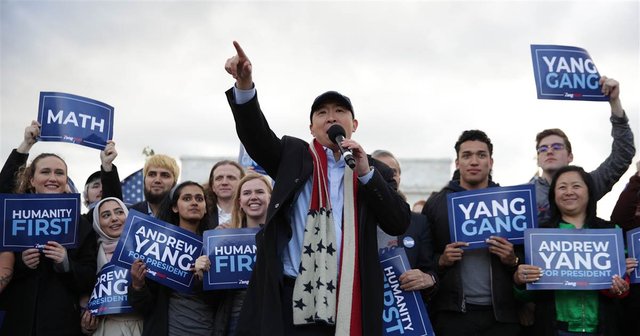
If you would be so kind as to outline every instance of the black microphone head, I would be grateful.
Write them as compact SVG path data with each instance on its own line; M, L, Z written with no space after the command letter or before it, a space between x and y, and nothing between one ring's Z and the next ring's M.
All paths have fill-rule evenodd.
M346 135L345 129L342 126L338 124L333 124L327 131L327 133L329 137L332 142L337 144L337 142L336 138L339 136L345 137Z

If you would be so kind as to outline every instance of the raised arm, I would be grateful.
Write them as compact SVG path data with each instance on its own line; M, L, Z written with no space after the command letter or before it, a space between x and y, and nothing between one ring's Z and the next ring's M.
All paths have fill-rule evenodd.
M117 168L113 163L118 154L115 145L115 141L109 140L104 150L100 152L101 166L102 198L115 197L121 200L123 196Z
M594 185L594 195L598 200L611 190L613 186L622 176L627 170L635 154L635 145L632 131L629 125L629 121L622 108L620 101L620 84L615 80L604 76L599 80L603 87L602 92L610 97L611 114L610 121L612 126L611 135L613 138L611 152L607 158L600 164L598 168L590 173L593 179Z
M236 79L235 87L225 92L234 117L238 137L248 153L273 179L277 175L281 153L282 142L270 128L266 119L259 105L256 92L253 88L252 73L252 65L245 53L238 43L234 41L233 43L237 54L228 59L225 64L225 70ZM251 90L248 94L246 90Z
M36 121L32 121L30 125L25 128L23 139L19 146L11 152L0 172L0 193L12 193L17 185L16 174L21 166L25 164L28 158L29 152L32 146L37 142L37 138L40 134L40 124Z

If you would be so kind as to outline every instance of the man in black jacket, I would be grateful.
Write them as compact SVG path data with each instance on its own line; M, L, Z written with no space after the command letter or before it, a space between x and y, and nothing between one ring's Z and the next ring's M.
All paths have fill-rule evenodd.
M478 130L469 130L462 133L455 145L457 157L455 162L460 178L452 180L438 193L427 200L422 213L426 215L431 228L434 245L434 263L438 266L439 288L432 301L431 310L434 314L433 323L436 334L441 336L474 335L517 335L519 331L515 299L513 293L512 275L519 260L515 255L513 245L502 237L491 237L487 242L489 247L470 250L462 250L468 243L451 241L447 208L447 194L468 190L473 190L499 186L489 179L493 163L492 155L493 145L485 133Z
M248 153L274 180L275 184L268 209L266 225L256 236L257 258L238 325L238 335L329 335L340 334L363 335L382 335L383 277L379 261L376 232L378 226L391 235L401 235L407 228L410 218L409 207L397 193L393 174L389 168L368 157L360 144L349 137L358 125L349 99L333 90L321 95L312 104L309 127L314 138L311 144L297 138L286 136L278 138L270 128L260 108L252 78L252 66L242 49L234 42L237 54L226 61L225 68L236 80L235 87L227 91L227 98L234 116L238 135ZM311 306L322 314L328 311L321 311L328 300L306 301L296 299L296 293L326 290L340 294L336 309L332 309L328 318L309 316L302 323L296 322L298 310L302 311ZM339 278L334 270L325 275L335 277L330 281L322 280L301 284L299 280L312 270L323 272L325 263L305 264L306 255L334 256L336 252L341 254ZM352 151L355 162L353 169L347 168L338 148L329 138L327 130L336 123L344 128L345 138L340 145ZM335 232L335 242L306 245L307 239L317 229L308 225L318 218L332 216L324 227L326 232ZM326 203L317 212L313 205L318 198L331 201L327 212ZM324 193L317 197L316 183L325 186ZM343 294L350 301L349 307L344 306ZM342 281L349 276L354 277L347 283ZM345 263L353 267L345 269Z
M378 232L378 243L380 249L400 247L404 248L408 260L412 268L401 275L399 279L401 285L401 289L408 291L420 290L425 302L429 299L436 287L436 279L437 275L433 262L433 242L429 225L425 216L419 213L412 212L410 224L405 233L399 236L394 237L387 235L383 232ZM377 150L372 153L372 157L390 167L394 173L394 178L398 186L401 184L401 168L399 162L391 152L384 150Z

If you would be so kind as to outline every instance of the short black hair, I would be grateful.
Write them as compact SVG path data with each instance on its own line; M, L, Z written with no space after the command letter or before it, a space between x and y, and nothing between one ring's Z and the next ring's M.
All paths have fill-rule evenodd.
M460 149L461 144L467 141L480 141L486 143L488 147L490 156L492 156L493 152L493 146L490 139L486 134L486 133L480 130L465 130L460 136L454 147L456 151L456 157L458 157Z

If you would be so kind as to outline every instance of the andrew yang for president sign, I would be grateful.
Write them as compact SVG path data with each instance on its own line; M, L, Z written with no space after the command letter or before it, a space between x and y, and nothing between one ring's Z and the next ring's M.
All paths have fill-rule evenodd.
M208 230L204 232L204 246L205 252L211 261L211 267L210 271L205 273L205 280L203 286L205 290L225 289L236 288L244 288L248 287L249 282L255 261L256 251L255 236L260 228L244 228L240 229L220 229Z
M38 116L38 121L41 125L40 140L47 141L70 142L97 149L104 149L107 141L113 139L113 122L114 108L102 102L88 98L65 93L49 92L40 92L40 98Z
M477 190L459 192L448 194L447 200L451 242L466 242L470 244L467 248L477 248L486 247L486 240L491 236L497 236L505 238L514 244L522 244L525 229L537 227L537 213L534 184L526 184L517 186L488 188Z
M201 254L202 248L202 242L200 237L189 231L134 210L130 210L124 228L113 255L112 262L121 267L129 269L136 259L141 259L148 268L147 277L161 284L182 292L188 292L192 289L194 274L189 270Z
M1 245L0 249L5 250L21 251L31 248L43 248L48 241L55 241L67 248L75 248L77 244L77 226L79 221L80 201L80 194L0 194L0 211L4 223L0 237Z
M581 48L567 46L547 45L531 45L531 51L538 99L578 100L601 101L609 101L608 97L602 94L599 82L600 76L594 63L587 51Z
M93 315L99 316L104 315L130 313L134 311L128 300L128 285L131 281L131 277L128 269L116 266L111 263L106 263L97 276L97 280L88 303L87 307Z
M621 229L534 229L525 231L525 255L526 263L540 267L543 271L543 276L536 283L527 283L527 289L552 289L575 290L607 289L611 287L612 276L617 275L623 276L625 272L624 243Z

